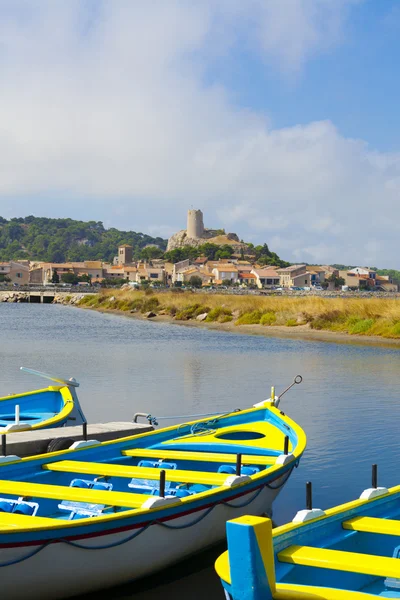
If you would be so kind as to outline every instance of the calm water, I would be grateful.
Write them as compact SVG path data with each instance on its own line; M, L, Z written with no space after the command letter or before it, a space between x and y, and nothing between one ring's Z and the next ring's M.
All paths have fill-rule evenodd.
M392 486L400 483L400 446L398 442L400 352L392 348L375 348L351 344L342 345L232 334L147 322L55 305L4 304L0 305L0 358L1 362L0 395L30 390L46 382L18 370L22 365L67 378L73 376L80 382L79 396L89 422L112 420L130 420L135 412L148 412L157 416L180 415L245 408L269 396L271 384L279 394L297 374L303 375L303 383L289 391L282 399L281 406L307 432L308 446L305 455L274 505L274 520L278 525L292 519L297 510L304 508L305 482L311 479L314 490L314 506L325 508L357 498L365 487L369 487L371 463L378 463L380 485ZM108 592L108 598L133 598L140 600L155 600L169 594L178 598L221 600L223 596L219 582L209 566L220 548L157 578Z

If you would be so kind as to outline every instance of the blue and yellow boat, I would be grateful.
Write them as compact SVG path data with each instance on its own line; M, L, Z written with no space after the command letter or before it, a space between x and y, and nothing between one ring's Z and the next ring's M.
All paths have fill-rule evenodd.
M27 596L44 599L66 598L128 582L160 570L224 540L226 520L249 513L253 515L271 514L272 504L304 452L306 440L303 430L278 408L273 399L246 410L238 410L122 439L100 443L95 440L76 442L75 448L39 456L0 463L0 588L4 599L25 600Z
M80 385L73 379L65 380L30 369L21 366L21 370L53 381L55 385L18 394L13 394L0 398L0 434L5 435L16 432L61 427L69 422L74 425L79 425L87 422L82 410L75 389Z
M389 489L377 486L376 465L374 465L372 487L364 491L359 499L325 511L312 508L310 492L308 497L306 509L298 512L292 523L272 529L271 520L248 515L227 522L228 550L216 560L216 569L229 600L366 600L374 598L400 598L400 485Z

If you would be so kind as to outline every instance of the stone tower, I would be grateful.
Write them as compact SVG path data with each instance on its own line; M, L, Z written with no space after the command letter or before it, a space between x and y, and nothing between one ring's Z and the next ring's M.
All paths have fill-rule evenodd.
M201 210L192 209L188 211L187 226L187 237L196 239L203 237L204 233L203 214Z
M128 245L129 244L125 244L118 247L118 265L123 265L132 263L132 259L133 255L132 250L133 250L132 246Z

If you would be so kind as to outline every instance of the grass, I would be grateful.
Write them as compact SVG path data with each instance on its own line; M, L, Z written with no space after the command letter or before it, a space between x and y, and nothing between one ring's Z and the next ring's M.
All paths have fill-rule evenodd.
M342 332L352 335L374 335L386 338L400 338L400 300L387 298L348 298L298 297L252 296L204 295L191 292L174 293L170 292L147 294L141 291L121 290L104 290L98 294L85 296L78 304L83 307L106 310L136 311L142 313L149 311L168 315L178 320L193 320L200 314L207 313L206 322L233 322L238 326L259 324L266 327L278 325L292 327L308 324L311 329Z

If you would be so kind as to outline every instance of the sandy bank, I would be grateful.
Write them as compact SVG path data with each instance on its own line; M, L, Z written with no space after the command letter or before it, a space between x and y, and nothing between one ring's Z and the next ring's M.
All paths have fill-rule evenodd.
M309 324L292 327L284 326L244 325L237 326L232 322L223 323L192 320L183 321L175 319L167 315L158 315L149 319L139 312L131 313L116 309L110 309L94 308L98 312L103 312L107 314L114 314L130 318L148 321L155 323L162 323L187 327L192 327L236 334L255 335L267 337L284 338L297 340L364 345L395 348L400 348L400 339L389 339L378 336L372 336L352 334L352 335L345 333L311 329Z

